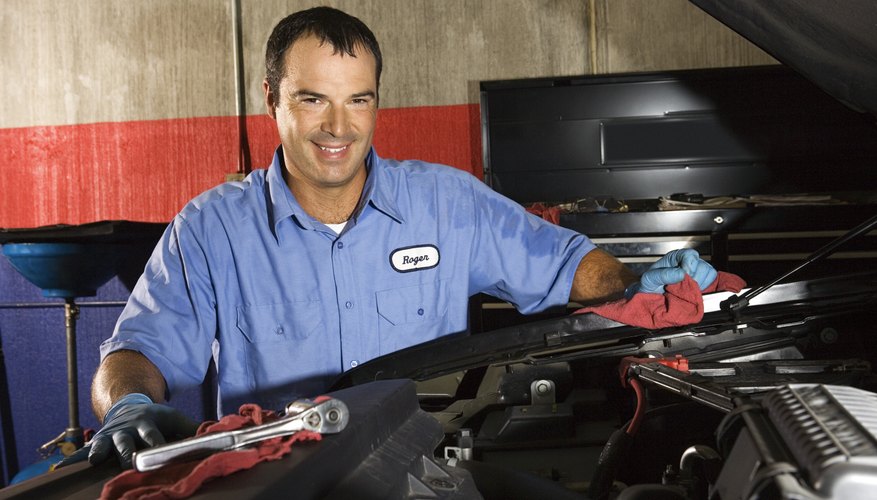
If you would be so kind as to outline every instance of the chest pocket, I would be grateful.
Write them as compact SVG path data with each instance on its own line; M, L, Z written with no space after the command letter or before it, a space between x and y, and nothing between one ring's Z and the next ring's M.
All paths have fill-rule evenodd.
M447 316L448 306L448 287L444 280L430 283L376 292L376 302L379 316L380 346L381 355L430 340L451 332L447 331L449 323Z
M305 301L287 304L259 305L239 307L237 313L237 326L239 330L250 343L273 343L308 339L322 324L322 310L320 301Z
M301 395L324 391L333 367L337 372L337 362L333 364L329 336L319 334L324 325L320 301L304 301L282 304L239 307L237 313L237 327L245 339L242 351L249 385L249 401L257 401L267 408L281 408L283 404Z

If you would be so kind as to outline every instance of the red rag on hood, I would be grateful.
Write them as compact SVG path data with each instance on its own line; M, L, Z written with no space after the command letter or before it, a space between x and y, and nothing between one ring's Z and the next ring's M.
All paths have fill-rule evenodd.
M273 438L263 441L254 447L215 453L201 460L169 465L152 471L142 472L131 470L126 471L105 483L100 499L120 499L125 500L142 499L157 500L185 498L192 495L206 482L212 479L250 468L263 461L277 460L288 453L295 442L306 440L321 440L321 434L309 431L300 431L289 436ZM240 407L238 415L227 415L217 422L205 422L200 425L196 435L242 428L273 421L279 419L274 411L264 411L256 404L245 404Z
M745 281L737 275L719 271L715 280L702 292L694 279L687 275L682 282L665 286L665 294L637 293L629 300L624 299L600 305L578 309L574 314L592 312L609 319L629 325L650 329L655 329L692 324L702 320L704 312L702 293L709 293L720 291L740 292L746 285Z

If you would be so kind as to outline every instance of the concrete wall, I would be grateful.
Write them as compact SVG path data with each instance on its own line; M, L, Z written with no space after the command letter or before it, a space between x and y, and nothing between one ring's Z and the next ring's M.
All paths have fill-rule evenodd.
M614 73L773 64L777 63L774 59L693 5L684 0L596 0L594 19L595 33L592 45L595 73Z
M0 227L20 227L114 219L167 222L189 198L221 181L238 167L232 51L232 11L228 0L76 0L3 0L0 10ZM772 63L772 59L684 0L350 0L325 2L357 15L373 28L382 43L385 62L376 146L384 157L414 157L451 164L479 175L482 169L477 83L484 80ZM0 265L0 334L9 394L0 394L4 435L14 435L14 443L2 443L5 473L37 460L35 449L66 426L62 311L3 261ZM270 119L264 115L261 92L264 44L273 25L289 12L313 5L310 1L242 0L247 122L254 167L266 166L278 141ZM83 426L97 426L86 404L90 381L97 364L97 344L109 334L121 307L83 307L80 326L80 389ZM101 289L94 300L122 302L129 292L116 279Z
M0 49L4 55L0 62L0 181L4 195L0 201L0 227L19 227L113 219L166 222L192 196L224 180L226 174L238 170L231 4L228 0L77 1L5 0L0 11ZM449 164L481 174L477 85L482 80L771 63L772 59L684 0L489 0L348 0L328 2L364 19L380 39L386 62L376 143L383 156L416 157ZM289 12L313 5L306 1L242 0L246 104L253 163L258 168L269 162L278 138L265 114L261 91L264 45L272 26Z

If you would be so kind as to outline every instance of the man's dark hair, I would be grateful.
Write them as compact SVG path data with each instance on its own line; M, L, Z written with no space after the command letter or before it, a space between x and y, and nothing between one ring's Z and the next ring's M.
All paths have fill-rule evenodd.
M285 72L285 52L296 40L313 34L323 43L329 43L333 48L335 54L342 53L355 57L355 48L365 49L372 53L376 62L376 83L378 88L382 69L382 58L378 42L371 30L359 19L334 8L326 7L317 7L294 13L281 20L274 28L267 42L266 55L266 78L271 91L275 95L275 104L280 100L280 84Z

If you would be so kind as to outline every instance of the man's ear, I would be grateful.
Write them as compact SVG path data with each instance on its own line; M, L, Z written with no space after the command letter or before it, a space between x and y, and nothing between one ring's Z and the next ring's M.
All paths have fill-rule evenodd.
M271 89L266 78L263 82L263 90L265 97L265 103L268 115L272 117L271 118L276 120L276 98Z

